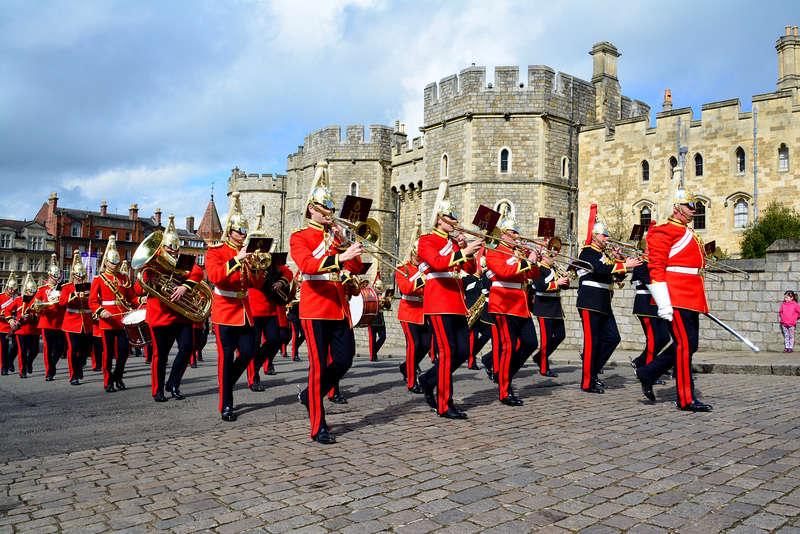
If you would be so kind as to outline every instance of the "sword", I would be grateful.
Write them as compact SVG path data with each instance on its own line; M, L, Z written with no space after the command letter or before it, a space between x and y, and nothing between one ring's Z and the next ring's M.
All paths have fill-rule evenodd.
M737 338L746 345L754 352L759 354L760 349L756 346L749 340L719 319L710 313L703 314L713 321Z

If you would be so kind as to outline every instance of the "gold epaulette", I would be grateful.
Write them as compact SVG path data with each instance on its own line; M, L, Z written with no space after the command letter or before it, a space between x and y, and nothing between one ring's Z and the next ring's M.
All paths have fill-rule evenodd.
M305 229L305 227L303 228L296 228L291 231L292 234L303 230Z
M210 249L214 248L218 248L224 245L226 243L220 242L222 243L217 243L209 245L208 248Z

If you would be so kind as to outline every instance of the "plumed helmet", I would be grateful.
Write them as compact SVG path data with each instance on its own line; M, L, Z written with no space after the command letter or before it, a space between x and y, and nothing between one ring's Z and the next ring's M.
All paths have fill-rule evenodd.
M6 290L10 289L15 292L18 288L18 283L15 275L12 271L9 276L9 278L6 284Z
M327 161L321 161L317 163L315 174L306 205L318 204L329 210L334 211L334 196L330 184L329 166ZM310 218L310 212L306 206L305 218Z
M168 223L163 235L161 245L163 247L168 247L179 252L180 248L180 239L176 231L174 221L174 215L170 213Z
M71 276L74 280L75 277L86 277L88 273L82 261L80 251L76 250L73 255L73 258L71 270Z
M51 263L48 269L48 276L60 280L61 276L61 271L58 262L58 256L54 253L51 257Z
M34 279L31 271L28 271L24 280L24 291L34 293L37 291L38 287Z
M498 226L501 232L506 233L511 230L515 231L519 234L519 227L518 223L515 218L511 217L506 217L501 220Z
M243 215L240 198L240 194L237 190L231 193L231 197L229 203L229 213L223 236L223 241L226 240L230 232L234 230L244 235L246 235L249 231L249 224L247 218Z
M108 238L108 242L103 256L104 263L106 262L116 264L120 262L120 256L116 248L116 237L112 235Z
M592 227L592 234L595 235L601 234L599 235L611 236L607 225L603 219L602 220L598 214L595 219L594 225Z
M433 208L433 214L431 218L431 227L436 229L438 217L448 216L454 219L458 220L458 212L456 207L449 196L449 178L445 176L440 178L440 182Z
M376 291L380 293L381 291L382 293L383 286L382 281L379 277L374 283L373 286Z
M447 197L438 204L437 209L437 215L441 217L446 216L450 217L457 220L459 219L457 209L453 201L448 197Z
M680 205L684 204L689 205L693 209L695 209L696 197L688 189L684 188L679 188L676 193L673 203L676 205Z

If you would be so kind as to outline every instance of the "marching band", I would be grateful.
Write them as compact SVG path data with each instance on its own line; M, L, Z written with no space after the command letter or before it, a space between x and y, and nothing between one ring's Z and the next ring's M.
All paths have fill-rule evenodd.
M273 359L281 349L299 362L298 349L303 340L308 344L308 384L297 396L309 415L311 439L322 444L337 443L327 425L324 398L332 394L335 402L346 402L337 389L357 354L353 326L379 326L380 309L389 309L394 292L384 292L377 275L368 294L364 291L362 254L381 255L361 236L336 216L327 162L319 162L306 207L307 226L291 233L290 255L297 271L284 264L287 258L268 254L272 241L258 228L251 232L237 192L232 194L222 242L208 248L205 264L209 284L193 257L182 254L172 215L164 232L155 232L140 245L131 264L137 276L123 274L113 235L107 243L100 273L90 282L78 251L73 259L70 280L64 285L55 255L48 271L47 285L37 287L28 271L19 296L13 273L0 296L0 335L3 376L18 371L22 379L31 374L43 334L45 379L52 382L62 355L67 357L70 384L80 385L86 364L102 371L105 392L127 389L123 380L129 346L152 347L151 394L155 402L184 398L179 385L188 366L196 367L208 317L216 340L220 417L225 421L235 421L233 386L246 371L249 389L264 392L258 371L274 374ZM513 378L531 356L541 376L557 378L549 359L566 337L561 292L578 279L577 306L584 332L580 388L589 393L605 393L599 375L620 340L612 305L613 291L630 272L635 293L633 314L640 320L646 341L642 355L631 362L646 398L655 403L654 384L673 366L679 409L699 412L713 409L696 398L691 375L691 356L697 349L699 313L709 313L702 279L706 258L702 242L689 225L694 211L694 195L681 187L671 200L672 214L664 224L650 226L642 254L630 254L611 239L609 229L592 204L586 242L577 259L559 254L560 240L556 236L545 244L525 238L508 204L491 229L475 233L459 227L459 212L450 197L447 177L442 179L427 233L417 222L404 257L394 269L398 303L397 317L405 337L407 351L399 369L409 393L420 394L440 418L467 419L453 402L453 372L470 358L470 369L478 369L476 355L490 338L493 348L482 360L487 373L497 385L499 403L514 407L524 405L512 388ZM352 299L371 294L369 317L352 317ZM372 361L385 337L370 330ZM175 343L178 349L167 379L167 356ZM420 364L429 351L434 364L423 373ZM101 343L99 355L93 348L93 334Z

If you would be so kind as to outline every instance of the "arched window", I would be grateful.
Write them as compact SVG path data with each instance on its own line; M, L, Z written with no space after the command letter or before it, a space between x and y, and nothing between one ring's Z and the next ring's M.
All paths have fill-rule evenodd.
M693 225L695 230L706 230L706 205L702 202L696 202L695 207L696 207L694 216L693 217Z
M789 167L789 151L787 146L783 142L778 149L779 167L779 171L788 171Z
M568 161L567 157L562 157L561 173L561 177L563 178L567 178L569 170Z
M265 217L266 211L265 205L262 205L261 208L261 215Z
M734 228L745 228L748 224L748 218L749 214L748 205L747 201L743 199L739 199L734 205Z
M652 218L650 207L644 206L640 211L640 223L645 229L649 228Z
M694 157L695 167L695 175L699 177L699 176L703 176L703 158L700 154L696 154L695 159Z
M670 179L673 176L678 163L676 158L672 156L669 160L670 172Z
M440 176L444 177L448 176L448 157L445 153L442 157L441 161Z
M358 196L358 191L359 187L357 182L353 181L350 185L350 195L354 196Z
M641 180L644 181L649 181L650 177L650 171L649 164L646 160L641 162Z
M736 173L745 173L745 167L746 163L745 154L744 150L740 147L738 147L735 152L736 164Z
M70 228L70 236L73 237L81 237L82 231L82 226L81 222L77 221L71 223Z
M507 148L503 148L500 152L500 160L499 165L500 173L508 173L510 166L510 152Z

